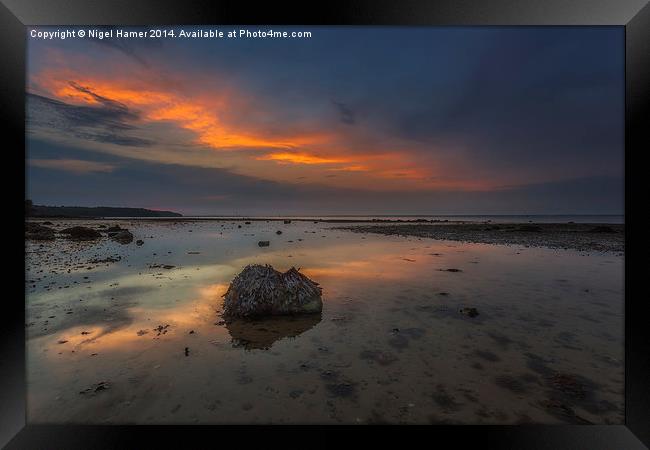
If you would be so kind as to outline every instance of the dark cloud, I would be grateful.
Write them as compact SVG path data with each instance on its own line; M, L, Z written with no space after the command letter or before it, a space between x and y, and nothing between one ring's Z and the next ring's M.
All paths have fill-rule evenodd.
M617 27L505 28L372 28L318 28L310 41L234 41L215 50L208 41L184 49L179 58L187 62L199 60L202 71L219 71L221 77L237 84L271 106L277 122L299 125L310 120L320 123L343 122L399 139L420 144L409 150L426 158L453 155L463 148L464 158L480 168L481 173L547 173L556 179L598 174L611 175L622 172L624 101L624 31ZM345 100L332 102L337 114L324 115L316 106L325 97ZM351 144L349 151L353 154L358 147ZM265 116L259 119L265 123L270 119ZM362 114L363 128L357 118Z
M624 132L624 31L619 27L496 27L338 28L312 27L312 39L212 41L151 41L160 51L144 52L145 45L112 40L94 41L138 60L144 53L158 76L202 75L202 82L183 87L196 96L212 89L246 93L260 107L229 110L231 122L271 133L335 130L346 138L337 143L350 155L374 150L404 152L404 159L435 168L442 180L456 176L463 180L489 180L504 187L494 192L368 192L313 186L305 180L299 187L238 176L226 170L158 165L128 160L115 162L121 169L91 177L76 176L63 179L64 174L41 168L33 169L30 183L43 199L74 204L76 196L90 204L128 199L135 206L155 206L158 201L170 202L159 206L204 213L317 211L372 213L620 213L623 208L622 195ZM137 146L152 145L151 141L136 136L137 113L78 84L72 87L96 99L98 107L81 107L30 94L28 102L29 130L33 137L54 131L90 140ZM108 52L82 41L29 42L30 71L45 65L47 49L58 46L62 52L77 52L101 66ZM45 188L54 182L62 188L54 191ZM83 160L83 154L66 157Z
M127 133L138 129L132 124L138 117L137 113L130 110L123 104L97 95L87 88L71 83L72 87L95 97L101 106L94 107L74 105L31 93L27 93L27 114L28 132L37 136L43 132L50 134L54 132L67 137L71 135L80 139L114 144L118 145L140 147L149 146L154 143L150 140L132 136Z
M333 101L332 103L335 105L339 114L339 120L343 123L350 125L352 125L356 123L355 113L349 106L344 103Z
M69 85L78 91L87 94L99 103L103 105L107 110L112 110L121 112L123 116L122 119L131 118L136 118L136 115L130 112L127 106L122 103L99 95L92 91L90 88L82 86L77 83L73 81L69 81Z

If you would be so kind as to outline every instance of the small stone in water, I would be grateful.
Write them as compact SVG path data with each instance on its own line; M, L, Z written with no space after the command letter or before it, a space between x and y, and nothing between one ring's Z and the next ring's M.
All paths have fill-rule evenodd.
M463 314L469 317L475 317L479 315L479 314L476 308L470 307L465 307L467 308L463 308L460 310L461 314Z

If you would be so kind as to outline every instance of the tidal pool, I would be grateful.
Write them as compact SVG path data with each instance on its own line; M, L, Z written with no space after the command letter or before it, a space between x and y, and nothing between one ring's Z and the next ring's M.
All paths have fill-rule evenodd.
M26 337L29 423L114 423L118 424L207 423L427 423L498 424L521 423L624 423L623 257L618 255L351 233L325 223L244 221L85 221L53 220L56 229L75 224L91 226L121 224L145 243L124 245L104 239L94 242L55 241L26 243ZM225 323L220 316L223 295L231 279L249 263L270 264L282 272L293 266L322 285L323 314ZM475 308L479 315L460 313L465 308ZM270 240L270 247L258 247L258 240Z

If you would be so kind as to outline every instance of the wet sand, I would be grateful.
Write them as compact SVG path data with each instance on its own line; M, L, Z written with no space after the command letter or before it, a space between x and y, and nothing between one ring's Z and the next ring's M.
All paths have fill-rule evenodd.
M29 423L496 423L623 423L623 257L618 252L537 248L514 241L504 245L344 231L335 223L206 220L200 221L81 221L49 219L57 230L73 225L121 225L134 233L134 243L122 244L106 239L79 242L58 236L54 241L26 241L27 262L26 309L28 396L27 414ZM221 317L222 295L233 277L249 263L269 263L280 271L294 266L323 286L323 314L227 323ZM258 240L270 240L270 247L258 247Z
M355 225L340 228L359 233L372 233L388 235L413 236L442 240L507 245L520 245L532 247L540 247L588 251L624 253L624 225L620 224L558 223L516 223L504 224L478 223L440 223L438 224L417 224Z

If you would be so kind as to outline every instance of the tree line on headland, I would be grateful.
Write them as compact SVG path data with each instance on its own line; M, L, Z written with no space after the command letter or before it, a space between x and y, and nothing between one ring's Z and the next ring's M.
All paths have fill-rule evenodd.
M103 206L93 207L65 206L56 206L34 205L31 200L25 200L25 213L26 217L47 217L54 218L58 217L73 218L115 217L182 217L182 214L170 211L152 210L141 208L117 207L107 207Z

